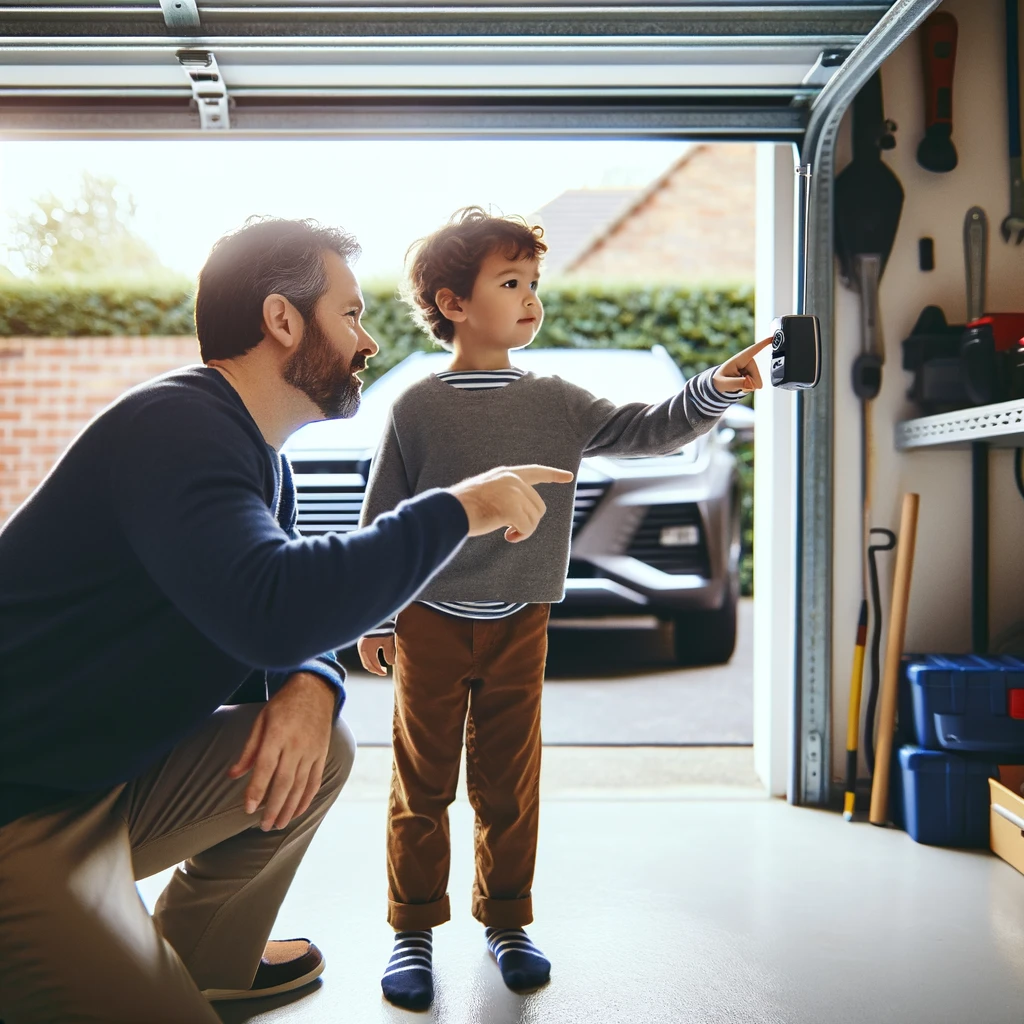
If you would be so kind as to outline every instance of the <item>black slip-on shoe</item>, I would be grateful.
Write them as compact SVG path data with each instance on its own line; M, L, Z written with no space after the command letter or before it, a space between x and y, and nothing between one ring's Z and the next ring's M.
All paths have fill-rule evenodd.
M247 989L206 989L201 992L209 1001L223 1001L262 998L289 992L309 984L321 975L325 966L325 960L320 950L306 938L285 940L272 940L268 942L251 986Z

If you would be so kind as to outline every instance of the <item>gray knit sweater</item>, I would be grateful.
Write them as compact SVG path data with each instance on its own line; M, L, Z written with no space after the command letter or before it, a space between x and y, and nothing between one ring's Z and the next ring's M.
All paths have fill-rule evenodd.
M681 393L655 406L636 403L617 406L557 376L538 376L530 372L500 390L476 391L455 389L432 375L408 388L396 401L372 466L361 517L363 527L408 498L435 487L446 487L500 465L541 464L578 472L583 457L669 455L709 430L736 396L722 396L711 386L712 369L686 382ZM462 601L557 602L562 599L569 558L575 486L550 484L537 488L548 509L534 534L524 542L510 544L499 530L468 541L417 597L429 601Z

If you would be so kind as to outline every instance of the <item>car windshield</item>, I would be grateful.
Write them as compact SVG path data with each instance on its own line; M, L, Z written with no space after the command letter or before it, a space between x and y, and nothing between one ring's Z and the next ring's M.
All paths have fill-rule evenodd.
M677 393L683 387L684 375L664 352L614 350L542 349L512 353L512 365L543 375L557 375L619 405L631 402L657 403ZM352 420L333 420L309 424L290 438L284 449L294 458L301 452L375 448L386 426L390 406L404 390L427 375L445 370L453 357L447 352L418 353L403 360L365 390L358 414Z
M685 381L681 372L668 358L661 358L646 351L542 349L510 353L512 365L545 376L557 375L602 398L607 398L617 405L633 402L658 403L678 392ZM364 409L371 404L384 403L388 408L398 395L418 379L445 369L453 357L447 353L431 353L405 360L368 389L364 397Z

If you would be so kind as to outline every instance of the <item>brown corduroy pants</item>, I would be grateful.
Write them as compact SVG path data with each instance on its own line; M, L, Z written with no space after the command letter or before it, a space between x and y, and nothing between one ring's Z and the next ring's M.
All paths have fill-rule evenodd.
M387 838L389 897L388 922L397 930L428 929L450 920L448 885L450 858L448 808L455 798L464 735L468 795L476 815L475 834L476 871L471 912L478 921L494 927L520 927L532 922L532 887L537 845L541 751L541 698L546 655L549 604L532 604L507 618L490 621L462 619L413 603L397 619L393 741L394 755Z

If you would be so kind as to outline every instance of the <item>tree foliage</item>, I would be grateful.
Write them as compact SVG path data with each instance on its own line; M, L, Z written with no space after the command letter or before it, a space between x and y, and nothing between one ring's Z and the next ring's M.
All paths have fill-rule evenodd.
M77 195L69 200L50 193L34 198L28 209L12 216L13 242L9 249L20 256L26 267L33 274L46 277L67 277L111 273L134 277L156 275L164 269L157 254L147 242L136 234L133 225L137 204L128 189L112 178L96 176L86 172L82 175Z

